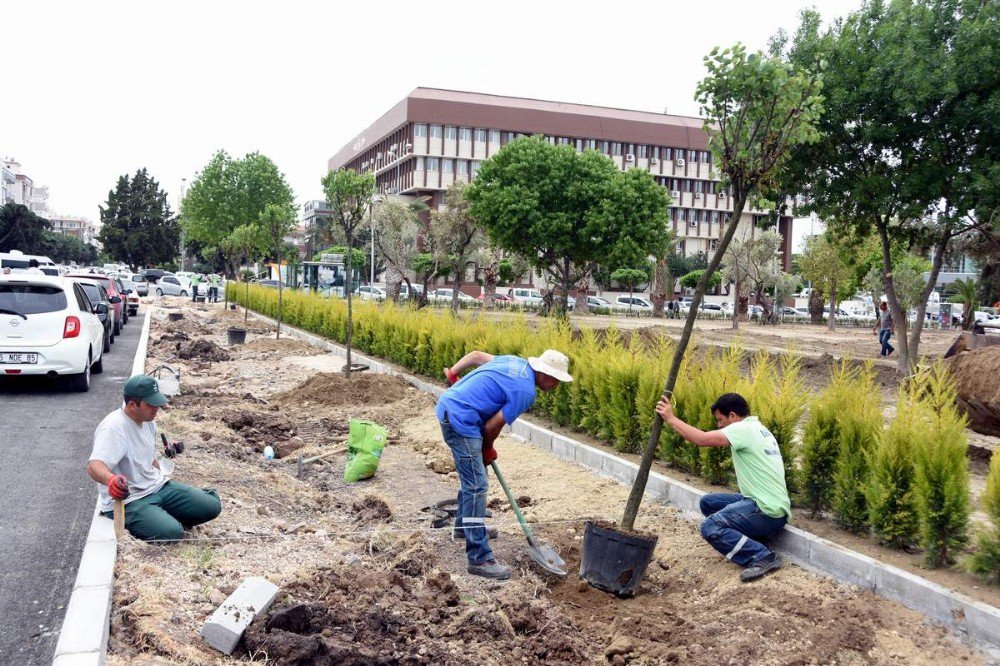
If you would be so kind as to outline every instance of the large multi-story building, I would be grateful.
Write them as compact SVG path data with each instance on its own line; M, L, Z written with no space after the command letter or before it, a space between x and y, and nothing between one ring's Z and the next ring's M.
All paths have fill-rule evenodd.
M86 243L95 244L98 231L97 226L88 218L76 216L53 214L50 218L51 227L53 232L73 236Z
M647 171L671 193L670 221L677 238L677 251L688 256L702 251L711 256L732 216L732 199L713 172L707 134L699 118L567 103L425 88L417 88L342 148L327 162L330 170L345 168L374 172L380 193L427 197L431 208L441 206L446 189L457 180L474 178L481 162L521 135L543 135L550 143L574 146L578 150L599 150L622 169L639 168ZM778 228L784 239L782 264L786 271L790 269L791 218L781 218ZM753 235L763 215L761 211L745 212L739 222L748 226L740 235Z
M12 203L24 205L41 217L49 218L48 200L49 196L48 188L44 186L36 186L32 178L23 172L21 165L18 161L12 158L4 158L2 162L3 168L4 199L3 203Z

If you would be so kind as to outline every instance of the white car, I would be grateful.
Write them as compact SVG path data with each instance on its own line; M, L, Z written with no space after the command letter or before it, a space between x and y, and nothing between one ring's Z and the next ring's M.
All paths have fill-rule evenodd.
M80 285L70 279L30 274L0 275L0 367L3 375L46 375L50 377L66 376L73 390L84 392L90 389L91 373L103 372L104 326L96 313L107 304L93 306Z
M653 304L644 298L636 296L617 296L615 303L615 309L620 311L637 313L642 314L652 314L653 310Z
M185 287L175 275L164 275L152 286L153 292L157 296L163 296L165 295L187 297L190 293L187 287Z
M454 290L451 288L439 288L432 291L428 296L428 300L432 302L451 304ZM463 292L459 292L458 297L459 302L470 304L477 304L478 300Z
M361 285L353 292L353 296L360 297L361 300L372 301L385 301L387 296L386 293L382 288L368 285Z
M515 302L524 304L535 305L542 305L543 301L543 297L538 289L530 288L510 288L507 295L514 299Z
M596 296L591 296L587 295L587 306L590 311L603 310L607 310L609 311L613 309L613 304L609 301L603 298Z

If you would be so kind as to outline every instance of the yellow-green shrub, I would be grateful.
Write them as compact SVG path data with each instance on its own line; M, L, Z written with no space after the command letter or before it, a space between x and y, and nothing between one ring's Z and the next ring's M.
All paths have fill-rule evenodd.
M779 365L767 351L760 351L754 357L751 364L748 400L753 414L757 415L762 424L773 434L778 444L784 466L786 485L790 494L796 494L799 488L797 463L798 453L795 443L795 432L805 410L805 391L801 376L801 357L793 354L782 355Z
M919 527L914 494L915 472L913 460L913 451L917 441L927 430L926 421L921 421L919 400L912 391L904 388L900 393L897 403L897 412L887 428L881 433L872 457L868 483L866 488L869 520L872 531L882 544L896 548L905 548L913 544Z
M869 363L857 370L853 389L843 406L845 412L839 421L838 437L839 441L832 499L833 516L838 525L857 534L867 532L868 514L866 487L869 481L869 459L876 444L882 421L880 395L875 388L873 364Z
M981 497L981 503L992 522L992 527L980 534L977 540L978 550L969 561L969 569L994 585L1000 585L1000 451L994 451L991 459L990 468L987 478L985 491Z

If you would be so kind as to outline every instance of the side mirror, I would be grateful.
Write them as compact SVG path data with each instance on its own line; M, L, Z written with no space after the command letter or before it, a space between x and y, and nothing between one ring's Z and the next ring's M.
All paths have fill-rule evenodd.
M114 304L118 304L122 302L122 300L120 296L114 295L109 299L110 303Z
M94 313L100 316L107 315L109 311L107 305L103 303L98 303L94 308Z

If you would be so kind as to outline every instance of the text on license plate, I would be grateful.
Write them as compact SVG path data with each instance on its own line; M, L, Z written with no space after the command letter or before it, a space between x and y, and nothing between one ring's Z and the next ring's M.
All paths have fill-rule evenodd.
M5 364L37 364L37 353L0 352L0 363Z

